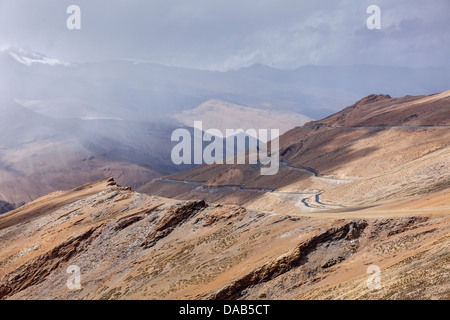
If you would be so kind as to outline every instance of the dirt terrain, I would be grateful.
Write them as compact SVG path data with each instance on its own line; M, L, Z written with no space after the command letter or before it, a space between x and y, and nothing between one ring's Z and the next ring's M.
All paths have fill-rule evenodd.
M280 170L277 176L261 176L258 165L204 166L155 180L137 192L128 187L120 187L112 177L71 190L54 192L0 216L0 299L450 299L450 217L450 91L430 96L395 98L383 95L371 95L332 116L289 131L280 138ZM69 265L81 269L81 289L72 290L67 286ZM380 270L380 288L374 288L367 284L374 266Z
M450 229L448 191L442 191L418 198L415 203L402 202L351 212L285 215L233 206L208 204L203 201L179 201L136 193L130 189L117 186L113 180L108 179L70 191L56 192L0 217L0 298L5 299L276 299L341 299L346 298L369 299L448 299ZM368 276L367 267L374 264L381 268L382 290L369 290L366 284ZM67 269L71 264L81 268L81 290L69 290L66 284L68 278Z
M315 121L289 131L280 137L280 169L276 176L262 176L258 165L219 165L203 166L155 180L137 190L141 192L181 199L199 199L227 204L238 204L250 208L290 214L345 207L364 206L445 189L450 186L450 90L444 93L428 96L395 98L385 95L371 95L331 116L319 121Z

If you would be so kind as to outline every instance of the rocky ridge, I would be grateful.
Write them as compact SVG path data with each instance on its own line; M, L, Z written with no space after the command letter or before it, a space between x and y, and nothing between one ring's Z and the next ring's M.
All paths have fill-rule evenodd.
M56 192L0 217L0 298L5 299L279 299L312 298L340 299L344 297L365 299L402 298L424 299L448 298L449 223L449 206L440 200L446 194L436 193L422 199L423 212L416 212L399 203L400 209L387 210L383 207L364 212L318 216L312 215L282 215L235 206L209 204L201 200L180 201L137 193L130 189L117 186L111 178L68 191ZM376 292L366 288L367 267L374 264L381 267L384 287ZM81 290L69 290L66 285L68 277L67 267L75 265L81 268Z

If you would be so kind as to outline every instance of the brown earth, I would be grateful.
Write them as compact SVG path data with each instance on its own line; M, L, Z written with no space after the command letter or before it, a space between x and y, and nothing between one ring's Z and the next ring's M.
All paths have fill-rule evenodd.
M354 212L284 215L239 207L207 204L203 201L179 201L141 194L118 186L111 178L70 191L56 192L0 217L0 297L4 299L302 299L341 299L345 298L368 299L448 299L450 229L448 191L441 191L417 198L414 202L397 202ZM374 264L381 268L382 289L370 291L366 285L368 277L367 267ZM71 264L81 268L81 290L69 290L66 285L69 275L65 272Z
M156 180L138 189L140 192L183 199L201 199L211 202L243 205L249 208L291 214L344 207L360 207L444 189L450 187L450 91L429 96L394 98L384 95L371 95L329 117L294 129L280 137L280 168L278 174L273 176L262 176L258 165L219 165L203 166Z
M206 166L156 180L142 189L153 195L140 193L118 186L113 179L103 180L68 191L57 191L0 216L0 298L5 299L449 299L450 221L450 91L439 95L397 98L381 95L367 97L338 113L327 118L287 132L280 138L281 170L277 176L261 176L258 165ZM81 290L71 290L65 285L71 275L66 271L71 264L81 268ZM374 265L381 269L381 289L370 289L368 268ZM169 199L160 195L181 199Z

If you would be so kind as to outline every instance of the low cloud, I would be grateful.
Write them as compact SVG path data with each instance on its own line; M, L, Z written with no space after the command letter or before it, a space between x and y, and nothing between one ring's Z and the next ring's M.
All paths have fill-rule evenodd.
M66 61L87 61L111 59L135 59L191 68L222 70L234 69L257 63L290 69L309 64L348 64L361 63L420 67L446 64L450 53L450 22L446 16L450 10L449 0L419 1L377 1L382 11L382 30L369 30L364 26L367 18L366 8L373 3L369 1L301 1L291 0L269 1L237 0L221 1L199 0L176 0L86 1L17 0L0 2L0 46L7 44L32 49ZM82 12L82 30L70 31L66 28L66 8L72 4L80 5Z

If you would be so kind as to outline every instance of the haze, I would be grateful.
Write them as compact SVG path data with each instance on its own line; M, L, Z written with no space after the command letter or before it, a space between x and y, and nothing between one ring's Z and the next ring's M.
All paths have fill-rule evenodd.
M100 1L0 0L0 46L18 46L37 51L62 60L81 62L116 59L144 60L174 66L198 69L221 70L236 69L258 63L275 67L291 69L306 65L333 65L366 64L411 67L421 67L447 65L450 54L450 2L446 0L422 1L332 1L328 0L312 1L285 0L279 1L257 1L249 0L213 1L205 0L183 1L178 0L150 1L137 0L125 1ZM80 5L82 12L82 31L69 31L66 27L66 8L72 4ZM374 31L366 29L367 7L373 4L380 5L382 12L382 29Z

